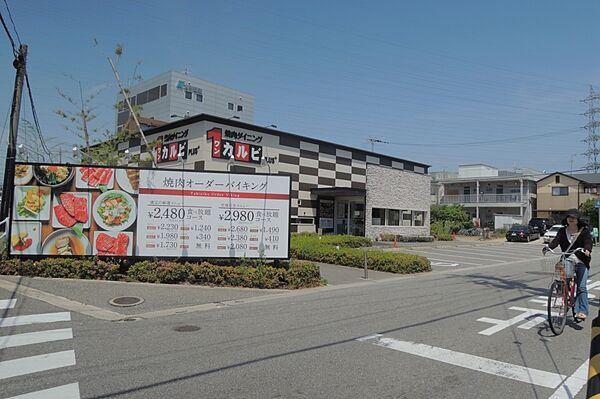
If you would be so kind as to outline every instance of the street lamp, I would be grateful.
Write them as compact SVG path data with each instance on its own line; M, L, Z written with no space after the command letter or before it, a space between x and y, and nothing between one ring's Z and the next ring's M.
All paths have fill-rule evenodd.
M267 166L269 174L271 174L270 164L267 161L267 160L266 156L262 156L261 159L261 167L263 167Z
M230 173L231 166L234 164L235 159L233 153L228 160L227 162L228 172Z

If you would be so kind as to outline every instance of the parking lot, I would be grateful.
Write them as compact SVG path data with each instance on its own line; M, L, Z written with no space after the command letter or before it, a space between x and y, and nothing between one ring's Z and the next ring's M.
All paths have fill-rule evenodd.
M511 263L517 261L542 259L541 249L544 245L543 240L539 239L528 243L524 242L509 242L496 240L467 243L463 242L436 242L429 245L409 246L403 246L392 250L406 253L410 253L424 256L428 258L431 262L433 270L444 270L450 268L462 269L475 267L499 265L505 263Z

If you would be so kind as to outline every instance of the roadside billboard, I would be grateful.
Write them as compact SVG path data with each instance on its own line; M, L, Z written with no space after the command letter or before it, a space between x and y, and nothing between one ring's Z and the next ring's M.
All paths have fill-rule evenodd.
M9 236L9 254L15 256L99 256L181 258L257 258L284 259L289 257L289 216L291 183L289 176L176 170L18 163L16 167L14 193Z

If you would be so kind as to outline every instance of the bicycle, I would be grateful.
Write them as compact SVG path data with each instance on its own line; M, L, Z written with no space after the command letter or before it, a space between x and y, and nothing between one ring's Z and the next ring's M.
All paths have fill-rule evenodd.
M551 250L548 251L559 256L558 261L554 265L554 272L552 282L548 293L547 308L548 321L551 329L555 335L559 335L563 332L569 309L571 309L575 320L576 281L575 277L575 263L567 259L571 254L584 249L578 248L572 251L557 253Z

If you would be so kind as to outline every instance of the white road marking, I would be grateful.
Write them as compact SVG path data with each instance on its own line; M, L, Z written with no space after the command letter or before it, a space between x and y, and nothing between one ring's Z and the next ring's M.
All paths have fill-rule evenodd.
M10 360L0 362L0 379L4 379L53 369L76 365L75 354L73 350L65 351L46 354Z
M548 399L574 399L579 392L587 383L589 360L586 360L564 383L560 385L556 391Z
M440 262L431 262L431 266L446 267L455 267L459 265L458 263Z
M55 313L51 313L18 316L0 319L0 327L9 327L25 325L42 323L46 323L67 321L71 321L70 312L59 312Z
M0 300L0 309L9 309L14 308L15 305L17 300L15 299L11 299L7 300Z
M507 320L501 320L492 318L484 317L476 320L483 322L490 323L496 325L479 332L479 334L486 335L488 336L496 333L506 328L519 323L525 320L534 318L518 328L529 329L547 320L543 317L537 317L540 316L544 316L545 312L542 310L533 309L518 307L510 307L509 310L515 310L523 312L521 314Z
M426 257L431 261L437 261L444 262L448 262L448 259L443 259L430 257L426 255L421 255ZM460 264L470 265L477 266L481 266L484 264L479 263L475 263L469 262L460 261ZM415 254L418 254L416 251ZM449 256L450 258L453 256Z
M0 336L0 349L4 349L10 347L22 346L27 345L61 340L72 339L73 335L71 328L67 328L63 329L59 329L17 334L5 336Z
M15 396L7 399L80 399L79 387L78 383L70 384L48 389Z
M383 337L382 335L377 334L366 337L360 338L357 341L366 342L370 342L378 346L395 350L457 366L501 377L524 382L550 388L557 388L567 376L498 361L468 354L449 350L433 346Z

